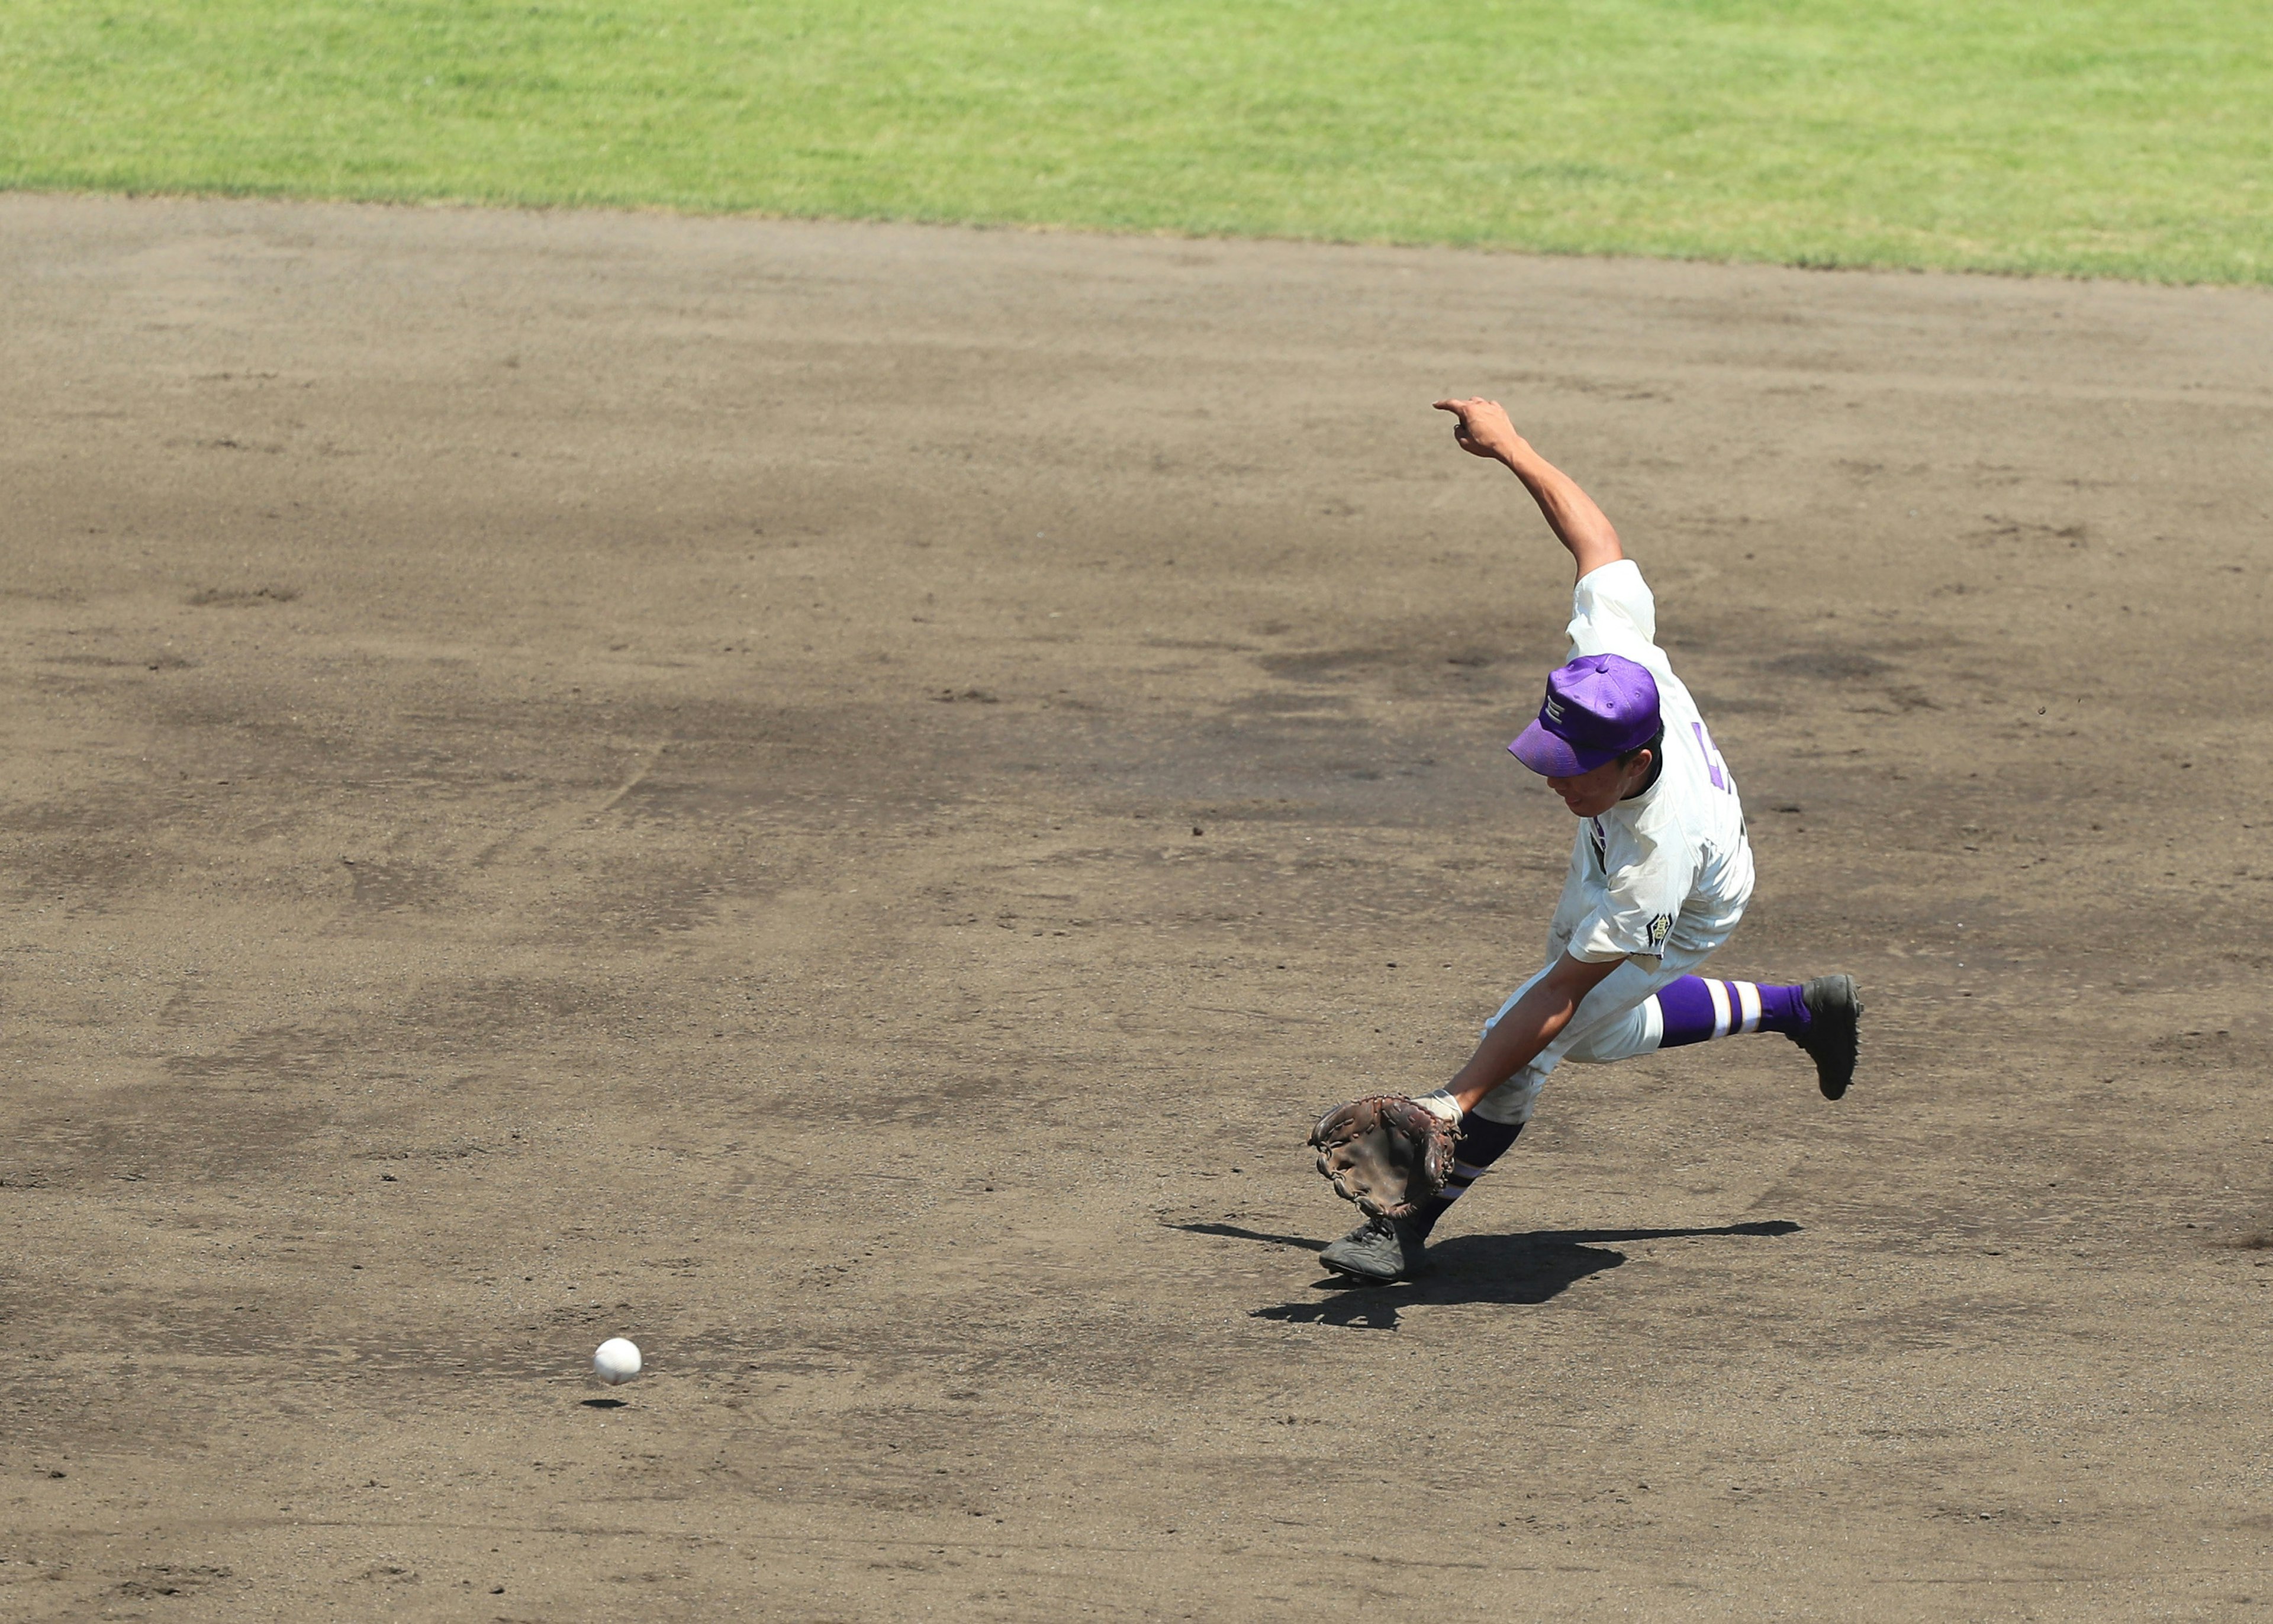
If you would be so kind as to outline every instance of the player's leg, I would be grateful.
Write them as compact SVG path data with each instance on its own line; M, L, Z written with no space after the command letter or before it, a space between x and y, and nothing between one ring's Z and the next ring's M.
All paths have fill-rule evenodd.
M1557 1039L1512 1077L1485 1096L1462 1119L1453 1171L1444 1188L1410 1221L1416 1239L1423 1240L1465 1192L1512 1148L1532 1116L1549 1074L1565 1059L1594 1065L1646 1053L1658 1046L1659 1014L1651 997L1655 989L1681 977L1700 954L1668 967L1628 961L1589 992ZM1540 977L1535 976L1513 992L1487 1024L1487 1031L1506 1014Z
M1789 1001L1752 984L1708 983L1693 973L1726 939L1725 933L1686 949L1670 948L1658 962L1628 961L1592 989L1554 1043L1462 1116L1452 1173L1444 1188L1409 1218L1372 1218L1324 1250L1321 1261L1355 1277L1387 1282L1420 1270L1426 1244L1437 1224L1482 1175L1511 1149L1532 1116L1547 1079L1564 1060L1605 1065L1737 1030L1784 1030L1805 1048L1811 1039L1789 1031L1794 1020ZM1852 1070L1854 1016L1861 1012L1850 978L1830 977L1794 990L1813 1039L1819 1045L1839 1030L1843 1004L1848 1074ZM1547 971L1544 968L1513 992L1485 1025L1489 1032ZM1717 995L1734 1014L1728 1021L1699 1020L1697 1008L1711 1011ZM1662 995L1673 992L1670 1011ZM1827 1077L1819 1059L1819 1078Z
M1354 1278L1384 1283L1410 1276L1422 1269L1426 1242L1436 1224L1476 1179L1512 1147L1529 1117L1540 1087L1561 1052L1555 1044L1461 1117L1452 1172L1444 1188L1412 1216L1397 1219L1371 1216L1320 1253L1323 1264ZM1484 1027L1487 1034L1549 970L1545 967L1512 993ZM1596 996L1619 973L1615 971L1583 999L1570 1025L1575 1027Z
M1800 1046L1815 1063L1820 1091L1828 1099L1841 1099L1851 1081L1858 1054L1859 1016L1864 1009L1851 976L1820 977L1802 984L1773 985L1687 975L1655 991L1661 1031L1657 1047L1675 1047L1757 1032L1781 1033Z

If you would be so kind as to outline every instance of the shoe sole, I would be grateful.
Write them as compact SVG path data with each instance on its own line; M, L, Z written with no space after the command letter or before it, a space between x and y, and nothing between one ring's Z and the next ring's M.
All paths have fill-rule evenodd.
M1333 1269L1330 1268L1331 1281L1321 1281L1317 1284L1347 1287L1384 1287L1400 1283L1406 1276L1383 1276L1345 1269Z
M1346 1278L1365 1283L1378 1284L1392 1283L1406 1276L1404 1270L1384 1275L1322 1257L1320 1261L1326 1269Z
M1819 1007L1811 999L1809 1011L1813 1021L1831 1022L1835 1029L1826 1036L1844 1036L1841 1048L1848 1052L1834 1057L1845 1074L1834 1079L1812 1044L1802 1044L1818 1066L1819 1091L1827 1101L1842 1100L1850 1086L1859 1058L1859 1019L1864 1009L1853 977L1843 974L1822 978L1810 985L1824 987L1824 999Z
M1434 1271L1434 1262L1425 1260L1416 1267L1386 1276L1374 1274L1338 1263L1328 1261L1321 1258L1323 1267L1349 1281L1357 1283L1383 1285L1415 1280Z

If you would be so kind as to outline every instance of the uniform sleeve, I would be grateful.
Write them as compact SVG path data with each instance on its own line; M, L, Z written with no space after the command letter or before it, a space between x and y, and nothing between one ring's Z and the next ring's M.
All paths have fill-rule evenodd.
M1635 562L1623 558L1589 573L1579 581L1573 594L1573 616L1567 628L1571 658L1596 654L1616 654L1654 667L1664 659L1654 645L1654 600Z
M1698 856L1661 845L1647 850L1638 860L1609 873L1600 903L1572 934L1567 952L1586 962L1603 962L1628 957L1655 957L1661 955L1680 909L1696 879Z

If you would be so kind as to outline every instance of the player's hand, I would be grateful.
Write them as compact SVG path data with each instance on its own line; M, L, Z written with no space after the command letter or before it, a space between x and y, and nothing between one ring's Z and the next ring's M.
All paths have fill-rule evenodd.
M1509 461L1524 443L1504 408L1496 401L1481 398L1440 400L1433 404L1436 408L1455 415L1454 435L1461 448L1474 455Z

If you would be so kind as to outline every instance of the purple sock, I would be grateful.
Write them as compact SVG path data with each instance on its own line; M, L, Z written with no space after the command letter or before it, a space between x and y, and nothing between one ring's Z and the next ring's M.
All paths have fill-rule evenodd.
M1764 985L1745 982L1721 981L1691 976L1679 978L1655 994L1662 1019L1662 1048L1676 1047L1755 1030L1796 1036L1811 1024L1801 985Z
M1522 1130L1522 1124L1508 1125L1489 1120L1470 1111L1462 1117L1460 1137L1455 1153L1455 1168L1444 1188L1418 1212L1412 1221L1425 1239L1437 1222L1474 1180L1511 1148Z

